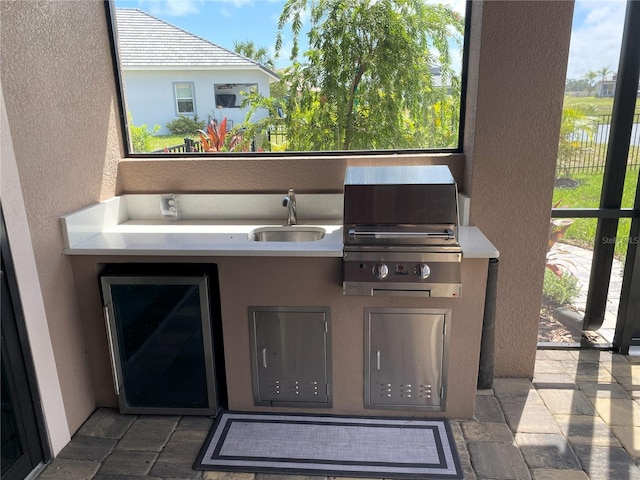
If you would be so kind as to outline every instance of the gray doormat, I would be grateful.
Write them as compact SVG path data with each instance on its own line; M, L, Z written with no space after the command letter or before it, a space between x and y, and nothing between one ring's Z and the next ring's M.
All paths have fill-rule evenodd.
M443 419L431 420L412 418L395 419L385 418L220 412L195 462L194 469L202 470L356 477L442 479L463 479L454 439L448 421Z

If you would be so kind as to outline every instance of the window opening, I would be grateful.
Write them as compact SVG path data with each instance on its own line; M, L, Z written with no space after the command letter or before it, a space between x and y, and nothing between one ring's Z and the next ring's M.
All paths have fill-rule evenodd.
M193 89L193 85L188 83L179 83L175 85L175 91L177 110L178 114L191 114L195 113Z
M228 152L240 133L245 145L231 152L325 154L329 152L448 152L461 151L462 113L466 55L465 35L471 2L444 0L440 3L423 0L378 2L343 0L336 2L277 0L266 2L174 2L167 0L113 0L107 2L114 40L114 54L123 93L123 118L127 118L131 154L184 152L189 149L171 149L169 143L189 138L195 152L201 139L198 133L212 119L232 125L219 151ZM164 85L175 83L172 99ZM212 27L211 17L225 19ZM411 57L411 63L396 60ZM146 142L135 142L140 135Z

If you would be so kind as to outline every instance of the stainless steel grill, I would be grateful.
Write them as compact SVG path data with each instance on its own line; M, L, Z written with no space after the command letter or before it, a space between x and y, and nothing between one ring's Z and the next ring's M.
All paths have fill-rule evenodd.
M344 221L343 294L348 295L384 295L407 296L459 297L461 290L461 267L462 251L458 242L458 215L457 186L447 166L400 166L396 167L349 167L346 172L344 190Z

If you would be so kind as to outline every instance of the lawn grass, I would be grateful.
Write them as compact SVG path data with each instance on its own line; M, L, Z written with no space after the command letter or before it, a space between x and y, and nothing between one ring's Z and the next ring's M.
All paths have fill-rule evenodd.
M166 147L169 147L184 144L185 135L159 135L155 136L152 136L150 140L150 147L149 152L153 152L155 151L162 150ZM200 140L197 136L190 137L195 140Z
M609 115L612 113L613 103L613 98L582 97L564 96L564 108L580 104L591 104L595 106L598 114ZM640 114L640 102L636 102L635 114Z
M553 204L561 208L598 208L601 196L603 173L598 174L577 174L571 177L580 184L572 188L558 188L554 189ZM563 241L584 248L593 249L596 233L597 219L579 218L566 231ZM629 169L625 178L625 184L622 201L622 208L632 208L633 206L638 179L638 170ZM625 258L630 226L630 218L624 218L619 221L615 253L618 258Z

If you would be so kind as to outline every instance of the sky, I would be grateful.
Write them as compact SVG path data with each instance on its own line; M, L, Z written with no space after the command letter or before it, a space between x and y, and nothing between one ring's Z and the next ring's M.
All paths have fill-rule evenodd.
M115 7L138 8L154 16L223 47L233 51L234 42L250 40L258 47L265 47L274 55L277 21L285 1L281 0L115 0ZM289 65L288 58L290 54L291 42L284 38L282 58L277 63L277 67Z
M567 79L581 79L589 70L597 71L605 67L614 72L617 70L627 1L611 0L599 1L593 0L579 1L574 6L574 17L567 72Z
M284 0L114 0L117 8L138 8L158 18L233 51L234 41L252 40L257 47L267 47L273 54L277 27L277 20L284 4ZM567 72L567 78L581 79L588 70L597 71L606 66L611 72L617 69L626 4L625 0L577 0L574 9L574 19ZM277 68L289 65L288 59L291 46L290 38L284 36L282 57L277 60ZM465 0L449 0L455 10L463 15L465 11Z
M277 22L286 0L114 0L116 8L137 8L163 20L223 47L233 50L234 42L252 40L256 46L268 48L274 55ZM276 62L276 68L288 66L291 48L290 30L285 30L283 37L283 48L280 57ZM453 5L454 9L464 16L465 10L465 0L449 0L444 2ZM301 51L304 39L301 35Z

